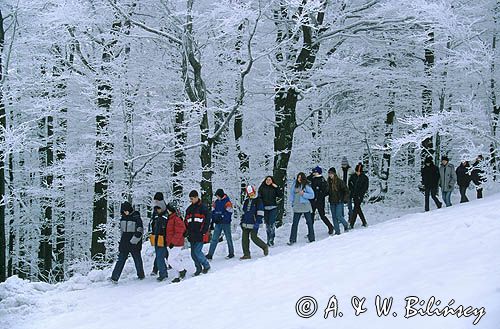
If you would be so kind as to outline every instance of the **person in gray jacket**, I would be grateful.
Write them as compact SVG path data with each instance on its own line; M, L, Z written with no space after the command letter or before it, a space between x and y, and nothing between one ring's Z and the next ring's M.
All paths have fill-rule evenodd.
M457 180L455 169L453 165L449 163L449 158L446 156L442 156L441 161L441 165L439 169L440 179L439 184L441 187L443 201L444 201L447 207L452 206L451 201L451 195Z

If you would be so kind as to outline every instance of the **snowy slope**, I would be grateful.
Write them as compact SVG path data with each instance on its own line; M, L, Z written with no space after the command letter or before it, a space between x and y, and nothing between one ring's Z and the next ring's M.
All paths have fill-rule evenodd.
M40 283L30 283L13 277L0 286L0 328L86 328L90 329L137 328L288 328L481 328L500 329L500 193L478 201L426 213L408 215L334 237L328 237L311 244L302 243L292 247L281 246L271 250L271 255L265 258L254 248L252 261L225 260L218 256L212 263L213 272L196 278L190 277L179 284L158 283L150 277L143 281L134 280L131 265L118 286L104 281L109 272L95 272L87 277L76 277L68 282L53 286ZM441 301L441 308L454 298L453 308L459 305L485 309L486 313L475 327L472 323L477 316L463 317L414 316L405 320L406 296L417 296L427 301L432 295ZM307 295L316 298L319 309L315 316L306 320L297 316L295 309L297 299ZM376 295L394 298L392 310L398 316L377 317L374 305ZM337 298L342 317L324 319L324 310L333 294ZM350 302L353 296L366 297L366 313L356 316ZM316 222L315 227L319 233L325 231L322 222ZM290 228L279 229L283 242ZM306 230L302 222L298 237L304 237ZM238 241L235 246L239 252L241 247Z

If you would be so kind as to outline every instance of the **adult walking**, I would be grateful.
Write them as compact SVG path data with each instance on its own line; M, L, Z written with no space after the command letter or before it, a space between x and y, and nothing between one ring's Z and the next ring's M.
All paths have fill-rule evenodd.
M461 198L460 203L464 203L469 201L466 194L467 190L470 185L471 179L470 172L469 174L470 165L468 161L464 160L463 160L457 168L456 170L457 184L458 184Z
M258 190L258 195L261 199L263 203L264 207L264 221L266 226L267 242L267 246L274 246L277 212L277 206L278 198L283 198L283 193L281 189L275 182L273 176L267 176L260 186Z
M117 283L120 277L126 261L130 253L134 261L138 279L144 279L145 276L141 254L142 245L143 225L139 212L135 211L130 203L126 201L122 203L120 210L121 214L120 225L121 236L119 244L119 251L118 260L115 266L110 279L113 283Z
M191 204L186 211L185 223L187 228L187 236L191 246L191 256L197 270L194 272L194 276L198 276L202 273L206 274L210 270L210 265L203 251L203 237L208 231L210 227L210 213L206 205L202 203L198 193L196 190L192 190L189 194Z
M207 259L212 260L222 232L224 233L228 246L228 254L225 259L230 259L234 257L234 249L231 231L231 225L233 210L232 202L222 189L218 189L215 194L216 198L212 206L212 221L214 224L214 231L212 236L208 254L206 256Z
M312 207L309 200L314 198L314 192L307 179L306 175L301 171L297 176L295 181L292 185L290 192L290 200L293 210L293 219L289 242L286 244L291 245L296 243L297 238L298 224L302 215L304 215L308 229L308 238L309 242L315 241L314 226L312 218Z
M437 208L442 208L442 203L437 197L439 182L439 168L435 165L432 157L427 157L424 163L424 167L421 169L421 173L422 185L424 186L425 196L425 211L429 211L430 207L429 202L431 196Z
M312 208L312 219L314 223L315 213L317 209L320 217L325 225L327 226L329 235L333 234L334 229L332 224L325 214L325 198L328 194L328 184L322 175L322 168L318 166L313 169L312 173L309 177L309 181L311 182L311 186L314 192L314 198L310 200Z
M349 188L350 194L354 204L353 211L349 221L351 230L353 228L358 215L362 222L362 226L366 227L368 225L361 207L362 202L364 197L368 190L369 184L369 180L367 176L363 173L363 165L360 163L358 163L355 168L355 173L350 177L349 182Z
M269 252L269 248L267 244L258 237L258 233L259 227L262 222L264 215L264 208L263 201L257 197L257 191L255 187L249 184L246 188L247 197L244 202L242 219L240 225L242 229L242 242L243 256L239 258L242 260L251 259L250 247L249 242L249 238L259 247L263 250L264 256L267 256Z
M346 156L344 156L341 161L341 167L338 173L338 177L341 178L345 185L348 186L349 180L349 179L353 173L354 175L354 171L351 167ZM349 219L352 215L353 205L352 199L349 194L348 199L348 201L346 202L348 210L348 217ZM344 209L342 209L343 212L342 216L344 216Z
M440 179L440 183L442 195L443 200L447 207L452 206L451 199L451 195L457 180L455 169L453 165L449 163L449 158L446 156L442 156L441 161L441 165L439 169Z
M342 223L345 232L349 231L348 224L344 218L343 207L344 209L344 203L349 200L349 191L344 181L337 176L335 168L331 167L328 171L328 197L335 231L335 235L340 235L340 228L339 223Z

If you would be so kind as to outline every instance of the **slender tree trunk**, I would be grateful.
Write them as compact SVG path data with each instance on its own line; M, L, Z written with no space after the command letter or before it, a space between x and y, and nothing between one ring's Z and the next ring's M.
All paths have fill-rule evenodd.
M175 140L175 147L173 169L173 190L174 198L178 201L182 200L183 194L183 184L181 178L183 176L183 172L185 168L186 158L186 153L182 150L186 143L187 135L185 127L185 115L183 105L179 105L175 107L175 122L174 126Z
M497 41L498 26L499 22L498 21L500 13L500 1L497 0L495 9L494 10L494 30L492 40L492 50L493 56L490 67L491 75L490 86L491 90L492 112L491 120L492 134L493 138L497 138L497 132L500 115L500 106L497 102L496 81L497 76L495 62L498 56ZM492 142L490 146L490 155L491 159L490 161L493 169L495 173L494 178L496 181L498 173L498 143Z
M426 84L423 85L422 98L422 112L423 118L432 114L433 99L431 83L432 77L432 72L434 65L435 59L434 52L431 48L434 41L434 32L432 31L428 33L428 38L426 42L424 66L424 73L426 81ZM421 165L423 168L425 160L428 156L432 156L435 152L432 135L423 141L421 145L422 146L421 157ZM427 124L423 124L423 128L427 128Z
M0 205L0 282L4 282L6 279L7 268L6 263L6 209L4 201L6 193L5 178L5 164L3 160L5 156L3 150L0 150L0 199L2 202ZM3 91L3 83L4 79L3 72L4 71L3 64L3 55L5 38L4 21L2 13L0 8L0 122L1 128L5 130L7 128L6 121L6 115ZM3 142L4 138L4 134L0 134L0 142Z

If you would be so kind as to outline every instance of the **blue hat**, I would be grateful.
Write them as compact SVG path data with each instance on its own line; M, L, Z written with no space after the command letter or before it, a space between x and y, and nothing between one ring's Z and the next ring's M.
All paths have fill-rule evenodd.
M316 166L312 171L313 173L317 173L321 175L322 173L322 168L318 166Z

